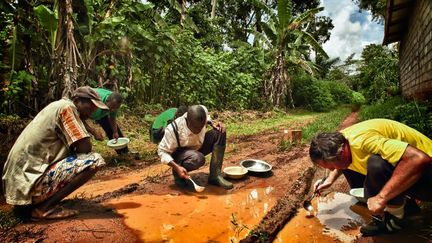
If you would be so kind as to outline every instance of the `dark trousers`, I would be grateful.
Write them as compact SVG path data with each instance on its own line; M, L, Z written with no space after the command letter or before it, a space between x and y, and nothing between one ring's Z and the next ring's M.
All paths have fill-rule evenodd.
M109 139L113 139L113 133L109 120L108 116L106 116L99 120L96 120L97 123L102 127L106 134ZM119 154L127 153L128 151L128 147L118 150L115 151ZM119 136L122 137L123 137L123 135L118 125L117 127Z
M215 129L206 132L203 144L199 150L196 150L184 148L177 149L172 155L175 162L184 167L188 171L196 170L205 164L205 155L210 154L213 150L214 145L225 146L226 144L226 133L222 133Z
M158 144L162 139L164 135L164 131L165 129L164 127L157 129L152 128L152 124L151 124L149 129L150 141L156 144Z
M367 174L366 176L354 171L347 169L342 171L347 180L351 188L355 188L364 187L365 198L369 198L377 195L388 181L389 181L394 171L394 166L380 156L378 155L371 155L367 162ZM422 176L412 187L389 201L388 204L393 205L402 205L404 201L405 195L406 195L414 199L419 199L425 201L432 201L432 165L428 165L423 172Z

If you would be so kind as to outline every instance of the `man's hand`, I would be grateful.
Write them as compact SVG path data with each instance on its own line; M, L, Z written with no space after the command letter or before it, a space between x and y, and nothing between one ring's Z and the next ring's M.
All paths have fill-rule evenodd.
M386 206L386 200L378 194L379 195L369 198L367 202L368 208L373 215L377 215L381 214Z
M324 190L330 187L333 183L334 182L329 181L329 178L328 178L323 181L323 179L320 179L315 182L313 188L314 188L314 192L318 195Z
M222 133L225 133L226 131L226 129L223 123L221 122L215 122L217 123L212 123L212 127Z
M112 139L116 139L120 137L119 136L118 132L114 132L112 136L114 138Z
M99 141L103 141L104 140L104 136L100 133L99 132L95 132L94 135L95 139Z
M176 171L180 178L187 179L191 178L190 177L188 174L187 170L183 167L181 166L177 166L176 168L175 166L175 171Z

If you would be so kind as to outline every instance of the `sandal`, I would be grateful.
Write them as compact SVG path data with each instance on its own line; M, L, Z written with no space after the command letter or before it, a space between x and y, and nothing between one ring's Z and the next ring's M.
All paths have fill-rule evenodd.
M62 219L72 217L80 213L76 210L66 209L60 206L57 206L45 212L42 212L42 211L38 209L34 209L31 214L31 220L33 221L37 221L49 219L49 220L56 219Z

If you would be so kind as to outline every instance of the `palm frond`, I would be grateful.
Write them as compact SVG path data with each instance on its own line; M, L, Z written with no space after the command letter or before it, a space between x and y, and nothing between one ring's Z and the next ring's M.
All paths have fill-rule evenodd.
M277 8L278 12L279 24L279 28L283 29L291 20L292 16L291 13L291 1L289 0L278 0Z
M270 21L266 23L262 23L261 27L262 27L264 32L268 38L269 38L273 45L275 45L277 42L278 34L274 25L271 21Z
M327 58L329 58L328 54L327 54L321 46L315 39L312 35L307 32L304 32L303 30L302 34L305 41L315 49L315 51L316 51L322 55Z

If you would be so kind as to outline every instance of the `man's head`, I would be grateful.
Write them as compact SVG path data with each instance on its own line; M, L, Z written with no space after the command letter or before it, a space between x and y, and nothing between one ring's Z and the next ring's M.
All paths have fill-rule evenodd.
M180 105L177 109L175 113L174 118L175 119L181 116L185 113L187 112L188 108L188 107L184 105Z
M194 105L189 107L187 111L187 115L186 119L188 128L195 134L197 134L201 132L207 121L207 114L205 110L202 106L198 105Z
M349 165L351 161L347 161L343 160L341 154L344 143L348 140L339 132L335 132L333 133L321 133L312 139L310 147L309 154L313 162L325 168L332 169L346 169Z
M115 111L119 109L123 101L123 98L120 93L116 92L112 92L110 96L107 98L106 103L106 104L109 108L110 112L111 112Z
M108 107L101 101L100 97L95 90L88 86L84 86L76 89L73 93L71 97L75 105L76 106L81 118L86 119L90 117L92 113L96 111L97 108L104 109L108 109Z

